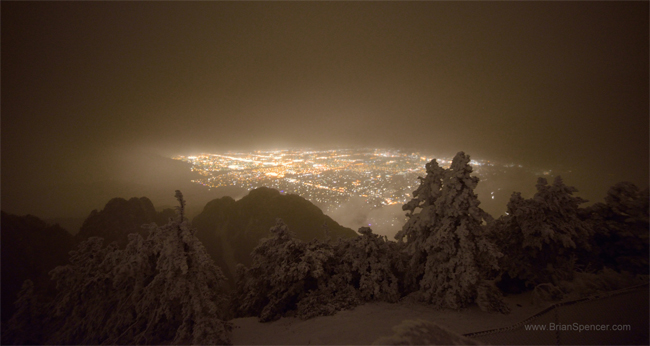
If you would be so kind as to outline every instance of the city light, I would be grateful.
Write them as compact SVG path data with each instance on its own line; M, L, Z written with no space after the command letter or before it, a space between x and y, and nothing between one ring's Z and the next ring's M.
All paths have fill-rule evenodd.
M276 189L286 194L296 194L312 202L328 213L339 208L352 198L360 198L373 208L403 204L413 199L413 190L421 183L417 178L426 176L425 163L434 157L430 155L426 156L417 153L394 150L366 149L339 149L323 151L293 150L259 151L247 153L215 153L186 156L178 156L173 158L191 164L191 170L199 174L192 182L211 188L234 186L249 190L264 186ZM495 164L487 160L473 159L469 163L482 181L487 181L489 176L481 174L484 169L488 169ZM449 168L453 159L446 157L437 157L438 164L444 168ZM489 198L495 200L495 192L491 192ZM511 163L507 167L517 167L518 165Z

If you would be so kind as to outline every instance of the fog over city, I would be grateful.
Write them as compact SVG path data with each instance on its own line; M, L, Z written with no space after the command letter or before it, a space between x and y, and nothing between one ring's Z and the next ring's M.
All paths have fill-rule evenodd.
M126 183L139 186L171 183L164 188L173 191L183 172L154 162L179 155L279 149L324 150L347 148L392 148L449 158L462 149L474 158L565 172L562 177L590 201L601 201L610 185L628 180L642 187L648 185L648 21L644 3L527 3L398 2L212 3L8 3L3 3L2 201L4 210L52 217L83 216L89 212L88 206L55 209L78 198L91 186ZM505 189L534 192L534 176ZM127 198L148 190L131 187L117 190Z
M390 149L333 149L329 150L281 150L200 154L189 156L180 155L173 158L191 165L190 170L198 174L191 182L209 189L237 188L241 191L249 191L259 187L268 187L276 189L284 194L297 194L312 202L339 223L355 229L365 226L371 227L376 233L393 238L406 220L402 206L412 199L414 190L421 184L418 178L426 176L425 164L433 158L443 167L449 168L453 159L439 155L426 156L418 152ZM526 193L533 189L532 181L539 177L552 177L572 172L528 167L514 163L506 163L473 158L470 162L474 174L482 181L476 192L482 201L481 208L496 217L504 214L507 202L514 190Z

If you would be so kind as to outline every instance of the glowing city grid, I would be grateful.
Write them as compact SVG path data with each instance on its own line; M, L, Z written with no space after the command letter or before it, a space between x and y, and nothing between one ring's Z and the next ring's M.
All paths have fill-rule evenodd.
M426 175L425 164L433 158L420 155L416 152L406 152L398 150L363 149L337 149L322 151L294 150L259 151L245 153L203 154L193 156L178 156L173 158L192 164L192 170L201 176L193 182L212 188L227 186L235 186L249 190L264 186L277 189L283 193L297 194L326 210L335 209L352 197L362 197L369 204L375 207L407 203L412 197L412 193L419 184L417 177ZM476 169L484 165L491 165L490 161L472 160L470 164L474 167L475 173L481 173ZM446 168L451 164L450 158L437 157L439 164Z

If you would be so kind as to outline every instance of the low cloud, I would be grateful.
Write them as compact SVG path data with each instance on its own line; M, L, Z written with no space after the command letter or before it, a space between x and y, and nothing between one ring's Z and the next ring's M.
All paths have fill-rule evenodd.
M376 208L367 203L365 198L357 197L352 197L339 207L326 213L341 225L357 230L361 227L367 226L373 230L373 233L388 237L388 239L394 239L395 234L400 230L405 222L405 212L401 209L401 205L395 205L383 206Z

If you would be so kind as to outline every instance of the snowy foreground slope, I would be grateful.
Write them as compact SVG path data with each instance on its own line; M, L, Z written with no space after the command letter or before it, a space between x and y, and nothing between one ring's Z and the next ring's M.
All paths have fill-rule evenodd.
M382 302L367 303L347 311L341 311L332 316L324 316L303 320L293 317L286 317L276 321L267 323L260 323L256 317L232 319L234 326L232 341L234 345L368 345L380 338L394 335L393 328L404 321L421 319L434 322L443 327L460 334L475 332L511 326L534 315L556 302L544 302L534 305L532 291L522 294L505 297L504 301L513 309L509 315L483 312L475 305L461 311L447 310L437 310L425 305L403 302L394 304ZM631 325L631 331L613 332L570 332L561 334L565 341L560 344L647 344L648 336L648 286L629 293L609 298L575 304L570 308L560 310L562 324L592 324L623 323ZM541 332L526 331L521 327L517 334L501 334L496 337L476 337L479 343L490 342L494 344L542 344L555 343L555 333L546 332L544 336ZM534 324L548 324L556 316L551 312L529 323Z
M286 345L301 345L316 344L339 345L343 344L364 345L369 345L379 338L393 335L392 328L404 320L417 319L423 319L435 321L442 326L460 333L486 329L486 322L490 322L491 327L502 327L517 321L510 316L487 315L476 307L463 312L449 311L439 311L425 306L412 304L394 304L382 302L375 302L362 305L350 311L341 311L332 316L322 316L307 320L290 317L269 323L259 323L257 318L253 317L236 319L232 321L235 326L232 340L234 345L267 345L271 344ZM504 320L500 325L496 320Z

